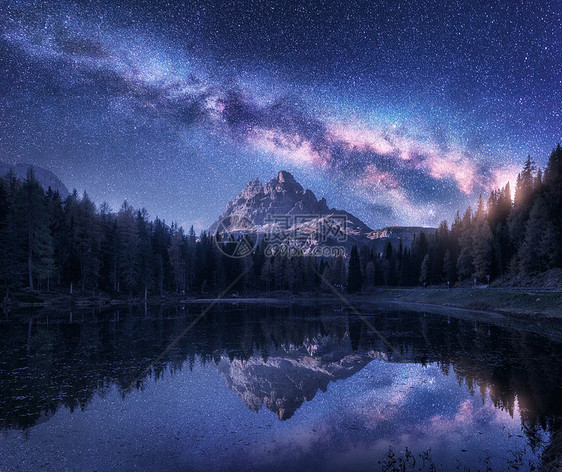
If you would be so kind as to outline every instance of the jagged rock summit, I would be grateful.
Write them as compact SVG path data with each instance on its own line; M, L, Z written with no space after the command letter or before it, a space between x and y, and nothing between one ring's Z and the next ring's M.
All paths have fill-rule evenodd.
M317 199L313 191L303 188L289 171L281 170L275 177L263 185L259 179L255 178L248 183L236 198L227 204L225 211L209 229L212 234L217 230L237 231L243 228L243 232L265 234L272 230L271 215L294 215L293 219L289 219L289 228L283 228L310 236L307 245L312 246L318 244L315 233L322 224L333 224L333 217L345 217L346 222L344 246L368 244L374 246L381 253L388 241L397 248L401 243L404 247L409 247L416 236L423 232L435 234L436 228L410 227L389 227L373 230L358 218L346 211L328 207L326 198ZM224 221L235 220L236 228L224 227ZM343 242L334 238L327 244Z
M299 225L306 225L311 229L323 219L335 216L345 216L347 220L347 234L352 240L364 239L371 230L368 226L355 216L345 211L333 208L329 208L325 198L318 199L312 191L304 188L295 179L291 173L281 170L276 176L264 185L256 178L250 181L235 199L227 204L225 211L210 228L211 233L217 229L218 223L229 217L234 215L246 218L253 223L255 232L266 232L271 215L294 215L299 217Z
M264 185L256 178L250 181L238 196L227 205L225 212L219 219L232 215L245 216L259 226L266 224L267 215L275 215L282 214L286 215L299 214L323 215L329 212L325 198L318 201L312 191L304 189L288 171L280 171L275 178L271 180Z

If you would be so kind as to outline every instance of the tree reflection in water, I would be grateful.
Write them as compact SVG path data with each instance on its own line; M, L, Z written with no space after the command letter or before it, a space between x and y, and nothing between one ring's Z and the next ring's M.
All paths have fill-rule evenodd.
M149 381L199 362L216 364L228 387L235 391L252 411L259 411L264 405L282 420L289 420L302 404L328 388L330 382L351 377L376 358L389 363L402 361L357 316L330 307L289 306L218 306L199 322L133 387L140 390ZM126 395L131 382L201 311L195 305L144 310L76 311L69 315L39 313L16 316L2 322L0 334L0 426L4 429L26 429L46 420L62 405L72 410L86 407L95 394L102 394L115 385ZM539 448L544 432L550 433L550 446L545 450L544 461L559 459L562 433L561 341L530 333L466 320L413 313L378 311L369 319L408 362L425 365L436 362L445 374L455 376L475 395L488 396L496 408L512 413L518 405L523 429L532 448Z

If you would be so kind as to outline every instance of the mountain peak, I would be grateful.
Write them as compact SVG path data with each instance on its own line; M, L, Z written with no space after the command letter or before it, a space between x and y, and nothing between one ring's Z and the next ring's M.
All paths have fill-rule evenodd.
M248 196L249 195L256 195L263 192L263 186L261 182L258 178L254 178L254 179L248 182L245 187L242 193Z
M360 220L347 212L328 207L325 197L318 200L311 190L304 189L288 171L282 170L277 173L276 177L270 180L264 185L256 178L250 181L235 199L228 203L225 211L210 228L210 232L216 231L219 222L232 215L242 216L253 222L256 232L266 231L272 215L292 215L295 219L291 224L305 224L311 228L316 228L327 217L338 215L346 217L348 236L355 241L361 239L372 230Z
M250 181L246 184L246 188L252 188L256 187L261 186L261 181L257 177Z
M283 170L282 170L278 172L276 179L278 181L281 183L296 183L296 181L293 175L287 171Z
M263 185L257 177L249 181L236 198L228 203L225 211L209 229L212 234L217 228L219 223L229 216L235 215L246 218L253 223L253 233L264 233L271 230L271 215L290 215L288 222L294 230L298 226L300 232L310 234L311 241L315 238L314 231L330 219L336 216L345 218L346 222L346 246L366 244L374 245L378 252L382 252L387 241L409 247L413 240L415 235L421 232L434 233L435 228L407 227L388 227L373 231L357 217L343 210L329 207L325 198L318 199L310 189L304 189L288 171L280 170L275 177Z

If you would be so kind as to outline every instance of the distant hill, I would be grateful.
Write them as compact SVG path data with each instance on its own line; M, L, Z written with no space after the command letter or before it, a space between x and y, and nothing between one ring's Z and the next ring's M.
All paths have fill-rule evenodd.
M410 247L415 237L419 236L423 232L427 235L432 235L436 233L436 228L426 227L394 226L390 226L371 231L367 236L369 240L373 240L377 251L382 251L389 240L393 247L398 248L401 242L404 248Z
M31 167L33 168L35 177L44 189L46 191L49 187L54 191L58 191L63 200L70 195L67 188L55 174L48 170L39 166L22 163L19 163L14 165L0 162L0 176L3 177L12 169L16 177L22 180L26 178L27 170Z

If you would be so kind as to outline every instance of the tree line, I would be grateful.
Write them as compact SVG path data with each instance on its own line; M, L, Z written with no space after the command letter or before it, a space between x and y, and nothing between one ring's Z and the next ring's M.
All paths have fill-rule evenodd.
M118 212L113 212L106 203L97 208L86 193L80 196L75 191L63 201L58 192L49 189L45 192L30 168L24 181L18 180L12 172L0 179L0 282L8 290L28 287L33 290L48 291L59 288L68 289L73 295L76 291L96 293L102 292L147 298L148 295L183 294L214 294L227 288L241 273L245 274L230 288L234 291L313 290L320 287L321 281L318 273L327 262L303 258L291 261L281 257L267 258L258 245L249 257L238 259L227 257L228 249L220 250L226 243L218 242L205 230L198 237L192 227L188 232L174 223L170 225L158 218L151 221L145 209L135 209L125 201ZM338 266L345 277L345 261L340 260Z
M145 298L149 295L218 293L228 287L235 292L260 292L283 290L296 292L326 290L328 284L353 292L378 286L410 286L447 283L451 285L464 280L486 282L509 274L527 276L562 266L562 150L559 145L551 154L545 171L538 169L529 157L517 179L513 201L509 184L492 192L487 201L480 197L475 212L469 207L462 216L458 211L452 225L443 220L435 234L420 233L409 247L387 245L381 254L369 245L352 248L349 257L326 258L310 257L266 257L262 245L257 245L248 257L237 259L226 256L220 247L223 243L204 230L198 237L193 228L186 232L175 223L170 225L158 218L151 221L145 209L135 209L126 202L114 213L105 202L98 209L85 192L81 197L75 191L63 201L58 193L49 189L45 192L30 169L25 180L19 180L11 173L0 179L0 281L7 289L28 287L35 290L49 291L54 288L119 294Z
M552 152L544 172L528 157L517 178L513 200L509 182L503 188L492 191L486 202L480 195L475 211L469 207L462 216L458 211L450 227L444 220L433 235L422 233L413 241L411 248L393 247L388 243L382 254L378 254L366 247L352 251L349 263L348 290L357 292L361 287L382 285L395 286L408 286L447 283L451 285L466 280L484 283L507 275L527 277L555 268L562 268L562 150L559 144Z

